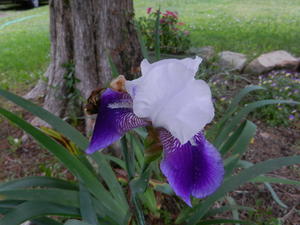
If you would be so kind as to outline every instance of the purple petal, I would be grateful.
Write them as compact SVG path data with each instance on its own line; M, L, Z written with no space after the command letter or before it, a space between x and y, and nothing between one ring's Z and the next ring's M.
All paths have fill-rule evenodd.
M161 128L160 133L160 137L164 150L164 157L160 166L163 173L176 194L182 198L191 207L191 196L198 198L203 198L213 193L222 183L224 173L224 169L221 156L216 148L206 140L202 133L198 133L192 140L183 145L167 131Z
M108 146L121 138L124 133L134 128L144 126L148 124L148 122L136 116L135 115L132 110L132 100L130 96L126 93L118 92L108 89L102 94L100 101L99 107L98 114L96 121L92 138L89 146L85 153L91 154L96 151L104 148Z

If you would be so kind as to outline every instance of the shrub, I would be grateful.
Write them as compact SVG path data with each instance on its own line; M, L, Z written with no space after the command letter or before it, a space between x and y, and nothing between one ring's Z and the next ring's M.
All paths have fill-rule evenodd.
M141 31L146 47L152 52L155 48L155 43L156 21L159 12L159 20L160 30L159 34L160 42L160 49L162 53L166 53L177 54L185 52L190 46L189 31L185 30L185 23L179 22L178 13L166 10L163 14L158 10L153 12L152 8L148 8L147 13L148 15L144 17L140 17L137 21Z

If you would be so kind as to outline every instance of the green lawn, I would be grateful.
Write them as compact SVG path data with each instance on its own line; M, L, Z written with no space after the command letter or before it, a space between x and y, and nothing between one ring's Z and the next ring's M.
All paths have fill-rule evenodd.
M182 21L189 25L191 30L192 42L194 46L202 46L213 45L218 51L225 50L237 51L248 54L252 57L264 52L280 49L284 49L300 56L300 0L159 0L135 0L136 16L141 16L146 15L146 9L149 7L157 8L160 6L162 10L168 9L169 10L177 11Z
M22 90L23 86L27 87L37 80L40 75L44 73L49 60L49 48L50 46L48 26L49 22L48 7L42 7L37 9L13 12L11 11L5 11L0 18L0 86L5 88Z
M226 50L236 51L245 53L252 57L264 52L280 49L284 49L299 56L300 54L300 0L182 0L134 0L135 8L137 17L146 15L146 9L149 7L165 9L177 11L181 20L187 24L191 32L192 42L194 46L204 46L211 45L215 47L217 51ZM49 58L49 30L48 7L43 7L36 9L21 11L0 11L0 86L12 89L19 88L24 85L32 84L46 69Z

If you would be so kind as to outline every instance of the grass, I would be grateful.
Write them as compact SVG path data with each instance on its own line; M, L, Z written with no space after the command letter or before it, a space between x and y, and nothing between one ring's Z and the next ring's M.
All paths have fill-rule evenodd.
M187 24L191 34L192 42L193 46L205 46L210 45L215 47L217 51L228 50L245 53L252 58L264 52L281 49L286 50L296 55L300 56L300 34L299 30L300 18L300 0L189 0L134 0L134 3L137 17L146 15L146 9L149 7L165 9L177 11L181 20ZM19 89L23 86L27 87L32 84L45 72L49 59L49 47L50 47L48 26L49 28L48 7L46 6L36 9L21 11L0 11L0 86L11 89ZM35 16L3 27L7 22L34 15Z
M151 7L156 9L160 6L162 10L168 9L179 13L179 18L189 26L191 31L192 42L194 46L205 46L210 45L215 47L217 51L227 50L241 52L247 54L252 58L262 53L274 50L283 49L297 55L300 55L300 34L299 30L300 18L300 0L227 0L138 0L134 0L137 17L146 15L146 8Z
M22 90L24 86L27 87L33 83L45 72L49 59L49 50L50 46L48 26L49 22L48 13L48 7L42 7L38 9L19 11L10 11L0 12L0 86L3 88L7 88L15 90Z

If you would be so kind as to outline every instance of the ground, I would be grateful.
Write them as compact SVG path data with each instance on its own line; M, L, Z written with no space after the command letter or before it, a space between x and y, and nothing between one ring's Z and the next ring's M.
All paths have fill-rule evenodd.
M12 140L16 138L21 139L23 134L20 130L5 120L2 120L0 125L2 129L0 131L0 172L0 181L9 180L26 176L46 175L50 175L67 178L70 178L70 174L66 171L52 155L45 150L39 147L34 141L30 141L23 145L14 145ZM291 225L300 224L300 188L292 185L288 185L272 184L272 186L283 203L287 205L287 209L282 208L275 202L270 193L263 184L255 184L247 183L229 194L234 197L237 203L244 206L254 207L259 210L255 214L241 213L241 219L251 219L255 221L259 224L269 225L276 218L280 218L284 219L286 225ZM271 159L299 154L300 148L300 131L297 127L285 128L272 128L267 126L261 122L257 120L258 130L254 142L250 147L247 153L245 154L244 159L255 163ZM295 180L300 180L300 164L280 169L271 173L270 176L290 179ZM179 212L175 207L171 207L175 200L171 198L164 198L163 202L169 206L162 207L174 213ZM28 115L30 114L14 109L28 119L32 116ZM155 224L160 224L157 220L153 219L152 222L156 221ZM225 214L225 216L230 216L230 214ZM224 214L219 216L224 218Z
M135 5L138 17L144 15L147 7L157 8L160 3L163 9L178 10L181 19L192 28L192 37L193 45L198 46L212 45L218 50L229 50L247 53L252 57L262 52L278 49L285 49L299 56L300 52L299 47L300 34L298 30L300 1L277 0L267 1L248 1L244 0L234 1L196 1L190 0L188 5L183 1L176 0L158 1L135 0ZM48 16L47 6L35 10L0 11L0 86L15 92L20 95L24 94L45 71L49 59ZM30 140L23 145L19 143L23 135L21 131L2 117L0 117L0 181L10 180L16 178L33 175L52 175L69 178L69 174L52 155ZM259 210L253 214L243 212L241 219L250 218L260 224L275 224L275 218L281 218L288 225L300 224L300 188L295 186L274 184L271 185L283 203L287 205L287 209L280 207L273 199L270 193L263 184L255 184L247 183L230 194L240 205L254 207ZM300 153L300 130L297 124L290 127L280 127L276 128L267 126L263 121L255 120L258 130L254 141L243 158L255 163L274 158L296 155ZM271 173L270 176L300 180L300 164L280 169ZM31 119L31 115L5 102L1 99L0 104L16 112L24 118ZM165 198L163 208L167 209L176 214L176 208L172 207L178 199L170 198ZM3 27L7 22L22 18L28 19ZM153 219L152 224L166 224Z
M273 217L284 218L284 224L300 224L300 216L299 212L300 206L300 188L290 185L273 184L272 186L281 200L288 206L288 210L279 206L272 198L270 193L263 184L258 185L256 184L246 184L241 188L233 192L232 194L239 204L246 206L255 206L260 210L261 216L258 212L256 216L261 222L265 222L265 220ZM291 156L299 154L300 148L300 129L295 127L289 128L279 128L267 127L262 123L258 123L258 130L254 142L243 158L254 163L255 163L275 158ZM286 167L270 173L271 176L296 180L300 180L300 164Z

